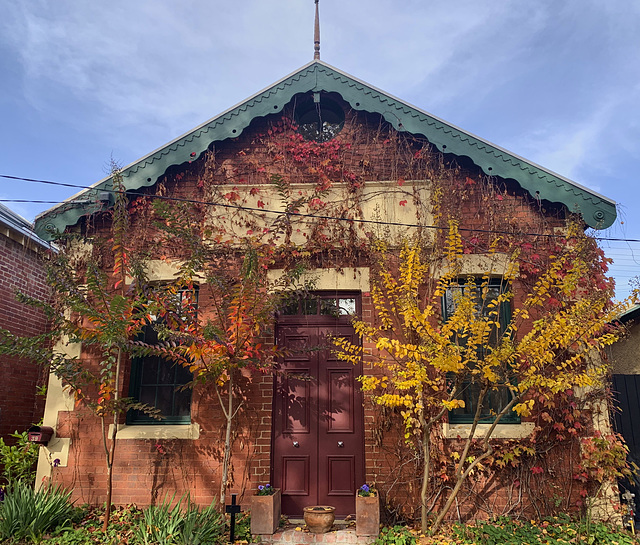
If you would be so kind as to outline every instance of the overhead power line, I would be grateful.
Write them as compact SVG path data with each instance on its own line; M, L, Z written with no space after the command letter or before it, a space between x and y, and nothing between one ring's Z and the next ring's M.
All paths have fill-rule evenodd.
M90 187L80 185L58 182L46 180L35 179L15 176L9 175L4 175L0 174L0 177L10 179L31 182L51 185L84 189L90 189Z
M138 196L147 198L232 209L245 211L307 218L365 224L413 228L423 228L437 230L446 230L447 227L429 225L366 219L362 218L350 218L342 216L331 216L307 213L269 209L232 204L157 195L151 195L128 190L127 193L132 196ZM89 186L15 176L0 174L0 178L16 180L42 184L88 190L97 188ZM512 235L513 233L508 231L489 229L459 227L459 231L503 235ZM60 201L53 201L18 199L0 199L0 202L29 203L38 204L60 204ZM640 243L640 239L632 239L612 237L593 236L594 240L616 242L627 242ZM539 233L518 233L522 236L554 238L564 236L559 234ZM100 192L117 193L117 190L100 188ZM67 201L70 205L74 201Z

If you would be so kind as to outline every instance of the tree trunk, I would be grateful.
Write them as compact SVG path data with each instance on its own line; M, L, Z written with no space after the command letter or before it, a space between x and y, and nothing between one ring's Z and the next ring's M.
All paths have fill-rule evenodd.
M480 462L488 457L492 454L493 450L491 446L489 446L488 450L480 456L475 459L458 478L456 483L444 506L438 515L431 529L431 531L435 533L439 528L450 509L459 492L460 489L465 480L472 471Z
M102 421L103 441L105 448L107 471L107 495L103 527L103 533L107 531L110 519L112 497L113 481L113 465L116 448L116 442L118 427L118 423L120 412L118 408L119 394L119 381L122 351L119 347L118 351L116 369L114 380L114 400L113 423L113 428L111 436L111 443L107 449L106 440L107 431L105 428L105 416L102 417Z
M224 448L222 473L220 491L220 502L221 506L224 506L226 501L226 490L228 482L228 476L231 453L231 440L232 422L235 415L233 404L233 373L232 370L229 374L227 404L226 411L223 405L223 412L225 413L226 421L225 439Z
M430 475L430 428L423 428L423 457L424 461L423 468L423 479L420 496L421 500L421 530L424 535L428 530L428 524L427 497Z
M103 532L107 532L110 519L112 496L113 480L112 482L113 472L113 455L115 452L115 427L112 435L110 449L107 458L112 458L107 463L107 495L103 526Z
M456 483L450 495L435 521L431 532L437 531L446 516L458 494L463 483L476 466L482 461L490 456L493 452L493 448L489 442L494 432L496 427L504 415L508 413L515 404L521 397L521 395L514 397L496 416L492 424L483 437L483 444L484 452L470 463L463 472L462 469L471 446L479 422L483 404L488 388L483 386L478 398L478 407L474 416L474 420L469 433L463 452L456 471Z

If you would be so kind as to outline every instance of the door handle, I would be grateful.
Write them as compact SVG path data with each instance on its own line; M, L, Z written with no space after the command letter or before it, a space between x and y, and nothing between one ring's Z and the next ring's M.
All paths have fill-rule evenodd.
M342 441L338 441L337 444L338 447L340 448L344 448L344 442Z
M293 441L293 445L295 448L299 448L300 445L298 441Z

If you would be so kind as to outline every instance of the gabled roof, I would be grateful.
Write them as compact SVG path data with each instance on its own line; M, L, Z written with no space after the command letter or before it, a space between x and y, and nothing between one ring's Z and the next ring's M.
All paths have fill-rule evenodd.
M201 154L212 142L238 137L254 118L280 112L295 94L314 91L336 92L354 109L379 114L396 129L423 136L441 151L468 157L487 174L515 180L535 198L565 205L569 211L580 213L587 225L601 230L612 225L616 217L615 202L570 180L456 127L424 111L363 82L319 60L315 60L276 83L126 167L122 171L125 187L130 190L153 185L170 165L181 164ZM111 189L111 178L107 177L38 216L35 221L35 230L42 238L50 238L54 233L74 224L83 216L97 211L109 203L109 194L104 192Z
M25 246L28 246L31 242L44 249L52 249L51 244L39 238L35 233L33 229L33 225L24 218L13 211L0 202L0 226L5 234Z
M625 324L631 321L636 320L640 317L640 304L635 304L630 307L623 312L618 316L617 321L621 322L621 323Z

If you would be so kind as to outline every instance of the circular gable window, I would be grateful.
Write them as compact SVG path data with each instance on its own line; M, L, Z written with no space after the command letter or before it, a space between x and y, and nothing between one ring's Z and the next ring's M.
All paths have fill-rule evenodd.
M319 142L325 142L334 138L342 129L344 125L345 117L344 111L339 104L332 100L327 98L321 97L319 93L314 93L313 100L306 101L296 108L296 120L298 127L298 132L307 140L313 140Z

